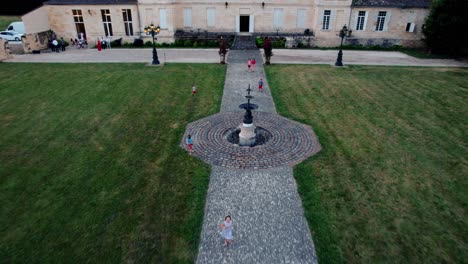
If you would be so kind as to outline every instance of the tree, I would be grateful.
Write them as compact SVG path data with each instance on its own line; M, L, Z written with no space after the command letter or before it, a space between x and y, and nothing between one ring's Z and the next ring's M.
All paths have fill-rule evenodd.
M266 60L265 64L270 64L270 60L273 55L272 49L272 45L271 41L267 36L264 41L263 47L264 51L265 60Z
M466 10L467 12L466 0L433 0L431 10L429 16L427 17L423 31L425 38L424 40L428 48L434 53L454 55L458 55L462 53L462 50L466 45L465 29L467 29L467 19L465 16Z
M219 52L220 58L220 62L221 64L225 64L225 57L227 53L227 51L226 42L223 37L222 36L219 42L220 44Z

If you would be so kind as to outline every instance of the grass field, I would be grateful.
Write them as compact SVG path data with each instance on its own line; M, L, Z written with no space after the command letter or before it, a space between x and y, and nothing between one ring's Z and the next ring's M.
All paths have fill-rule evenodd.
M21 21L21 17L19 16L0 16L0 31L4 31L8 27L10 23L17 21Z
M203 216L204 201L209 179L209 166L188 155L178 145L187 123L219 111L225 72L225 67L218 65L167 65L163 67L148 67L140 64L4 64L0 65L0 211L0 263L116 263L120 262L143 263L191 263L196 255ZM194 80L199 88L199 95L191 97L191 85Z
M327 66L313 66L273 65L267 68L267 74L278 110L281 114L311 125L319 136L323 149L321 153L295 168L295 175L321 263L465 263L468 259L467 247L468 229L467 219L468 187L467 137L468 125L468 69L384 67L352 66L340 69Z

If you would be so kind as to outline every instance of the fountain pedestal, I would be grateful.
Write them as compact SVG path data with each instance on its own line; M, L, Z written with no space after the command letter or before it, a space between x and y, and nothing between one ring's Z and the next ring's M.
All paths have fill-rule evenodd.
M239 143L240 146L251 146L255 145L256 141L256 135L255 131L256 127L253 123L253 119L251 111L248 107L244 116L243 124L240 126ZM251 108L252 104L250 104Z

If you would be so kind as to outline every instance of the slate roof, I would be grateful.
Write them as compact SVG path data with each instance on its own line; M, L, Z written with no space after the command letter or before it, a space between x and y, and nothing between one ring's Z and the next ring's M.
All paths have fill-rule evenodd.
M43 3L46 5L104 5L123 4L137 4L138 0L50 0Z
M429 8L431 4L431 0L353 0L352 6L361 7L388 7L409 8Z

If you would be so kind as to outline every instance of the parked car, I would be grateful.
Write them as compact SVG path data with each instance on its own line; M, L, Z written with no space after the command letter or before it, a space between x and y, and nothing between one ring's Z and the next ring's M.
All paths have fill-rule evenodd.
M0 38L10 41L21 41L21 37L25 34L17 33L19 32L9 31L1 31L0 34Z
M20 33L25 34L25 30L24 23L21 21L17 21L19 22L13 22L7 27L6 31L12 31Z

